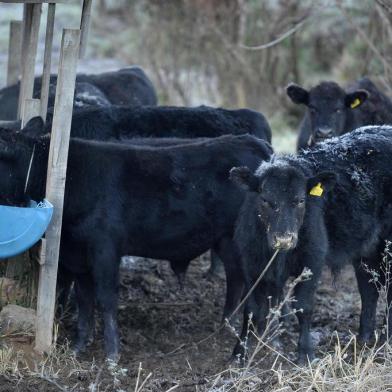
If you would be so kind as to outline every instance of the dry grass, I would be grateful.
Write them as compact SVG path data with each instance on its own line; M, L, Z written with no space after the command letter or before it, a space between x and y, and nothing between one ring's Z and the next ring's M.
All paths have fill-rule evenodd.
M286 356L273 347L272 337L279 335L283 330L279 318L282 314L283 305L294 300L291 295L296 284L309 277L306 271L298 278L289 285L289 289L286 296L276 309L271 309L266 330L262 336L255 336L257 343L253 350L245 367L240 367L238 363L213 377L206 392L254 392L259 391L292 392L306 391L311 392L347 392L392 391L392 348L388 333L388 317L390 308L387 304L387 297L391 282L392 243L387 242L382 264L379 272L369 271L369 280L375 284L378 290L386 322L381 331L386 337L386 343L380 345L377 335L374 346L370 347L365 346L359 347L354 334L345 345L339 340L339 336L336 332L331 338L334 343L333 351L326 353L320 358L305 366L299 367ZM252 331L248 333L255 335Z
M306 367L285 371L280 368L272 369L278 380L277 385L271 390L283 392L302 391L332 392L347 392L392 391L392 374L391 370L392 362L392 348L389 344L385 344L380 347L364 347L357 352L357 343L354 335L347 344L343 345L338 339L333 353L328 353L318 361Z

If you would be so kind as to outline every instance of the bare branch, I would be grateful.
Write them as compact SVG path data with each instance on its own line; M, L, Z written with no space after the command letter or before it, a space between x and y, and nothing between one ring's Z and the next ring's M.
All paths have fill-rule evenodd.
M387 72L392 72L392 68L388 63L385 58L375 45L367 36L361 29L353 20L346 10L342 5L340 0L336 0L337 7L341 10L346 19L356 31L358 34L364 41L369 47L372 51L379 59L383 65L384 69L389 71Z
M244 49L249 50L253 50L253 51L266 49L274 46L278 44L293 34L301 28L309 18L308 16L307 18L303 20L297 24L292 28L285 33L280 36L276 39L265 44L260 45L256 46L248 46L240 43L239 46Z

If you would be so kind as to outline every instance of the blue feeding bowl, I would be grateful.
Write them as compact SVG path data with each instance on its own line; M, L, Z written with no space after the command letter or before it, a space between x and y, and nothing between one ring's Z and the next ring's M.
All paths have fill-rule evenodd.
M31 201L28 207L13 207L0 205L0 259L3 259L15 256L25 251L38 242L45 232L51 220L53 212L53 205L45 199L42 203L38 203Z

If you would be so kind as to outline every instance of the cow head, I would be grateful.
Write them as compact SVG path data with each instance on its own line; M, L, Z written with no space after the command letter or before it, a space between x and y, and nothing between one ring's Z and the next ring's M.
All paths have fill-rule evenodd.
M335 175L327 171L307 179L301 171L289 165L269 163L263 163L254 174L246 167L234 167L230 172L231 180L245 190L255 195L255 212L265 228L268 244L271 249L289 250L295 248L297 244L299 232L303 224L306 208L310 198L321 198L332 189L336 181Z
M0 204L9 205L21 205L26 201L24 191L30 160L32 155L33 147L37 140L22 134L23 131L17 132L8 129L0 128Z
M320 84L310 89L309 91L295 84L291 84L285 89L288 95L294 103L306 105L308 109L311 131L311 136L308 143L310 145L331 137L338 136L348 131L346 124L347 119L352 110L357 110L368 97L369 93L365 90L361 89L347 94L336 82L321 82Z

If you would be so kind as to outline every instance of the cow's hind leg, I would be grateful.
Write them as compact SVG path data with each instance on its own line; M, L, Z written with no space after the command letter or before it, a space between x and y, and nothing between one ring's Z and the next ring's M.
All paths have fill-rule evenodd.
M239 303L243 292L244 282L243 274L239 262L239 254L237 248L232 239L228 238L223 238L214 249L221 259L224 265L226 276L226 300L223 313L223 321L232 314Z
M94 333L94 286L92 276L87 273L83 274L79 274L75 276L75 288L78 307L77 337L74 346L74 351L77 353L84 352L88 344L92 341Z
M118 362L119 357L119 352L120 346L117 319L119 278L119 272L120 256L112 244L104 241L97 241L91 252L91 258L97 303L99 308L102 313L104 324L104 335L105 351L108 359Z

